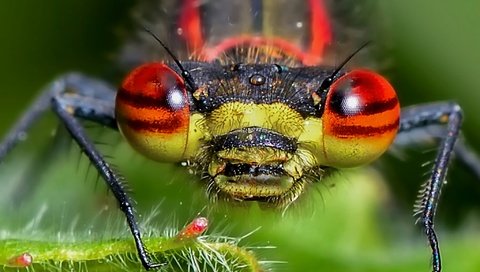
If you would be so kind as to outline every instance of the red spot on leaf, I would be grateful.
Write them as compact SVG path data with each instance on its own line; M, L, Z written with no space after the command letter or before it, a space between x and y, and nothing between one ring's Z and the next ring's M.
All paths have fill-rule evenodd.
M31 265L33 261L33 256L28 253L23 253L23 254L16 256L13 257L8 260L8 264L9 266L18 267L27 267Z
M187 239L193 239L198 237L199 236L207 229L208 225L208 220L204 217L199 217L197 218L196 218L190 223L186 226L177 234L177 238L182 240Z

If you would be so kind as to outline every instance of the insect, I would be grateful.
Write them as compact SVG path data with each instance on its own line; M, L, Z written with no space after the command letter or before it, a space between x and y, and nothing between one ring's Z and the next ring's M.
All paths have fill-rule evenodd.
M4 157L41 113L49 107L53 110L105 180L117 199L131 229L144 268L151 269L161 266L150 261L140 233L130 200L120 184L117 173L110 168L85 133L76 118L88 119L120 131L131 145L146 156L159 161L178 162L182 161L206 181L206 186L211 198L232 201L257 201L276 206L286 206L297 199L310 184L317 182L334 169L364 165L378 158L392 143L397 133L402 133L436 124L446 125L448 131L440 146L431 177L422 192L417 212L433 251L433 271L441 271L438 243L433 228L433 220L450 157L455 148L461 122L461 109L454 103L439 103L400 109L394 90L382 76L367 70L345 71L343 64L331 67L321 66L323 53L331 39L327 16L322 1L307 1L309 20L294 26L310 25L309 37L289 37L293 40L306 39L309 46L305 48L287 39L277 38L275 33L236 35L222 41L206 40L201 29L202 11L215 8L214 4L197 5L196 1L183 1L178 21L180 39L185 39L194 57L190 60L180 60L174 52L170 52L170 61L143 64L128 74L116 93L100 81L76 74L67 76L55 81L44 95L40 97L7 136L0 146L0 159ZM251 5L259 13L252 22L252 28L262 27L261 6ZM465 153L458 151L460 160L469 160ZM232 2L232 13L237 6Z

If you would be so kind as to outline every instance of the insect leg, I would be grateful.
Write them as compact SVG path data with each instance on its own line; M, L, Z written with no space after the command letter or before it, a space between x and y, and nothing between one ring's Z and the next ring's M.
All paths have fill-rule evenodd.
M48 86L21 118L17 124L7 135L0 145L0 161L21 139L28 130L39 118L41 114L50 108L54 111L82 151L89 159L105 181L117 200L121 210L125 215L129 227L133 236L138 254L143 266L148 270L160 267L161 263L152 263L146 251L136 219L132 201L128 196L122 184L122 179L107 163L87 135L84 129L76 118L91 120L111 128L117 129L114 113L114 103L115 93L113 89L101 81L93 79L77 74L69 74L58 79Z
M86 97L96 98L100 101L105 101L111 105L112 110L115 93L114 89L102 81L92 79L76 73L72 73L61 76L46 87L34 101L10 130L0 143L0 162L2 162L4 157L14 148L19 141L24 138L30 128L37 122L44 112L50 108L52 97L71 91L75 92L79 95ZM116 124L112 118L105 116L107 118L97 118L96 122L112 127L116 128ZM91 119L84 113L86 119ZM113 117L113 110L109 116ZM83 117L81 111L78 116Z
M438 145L439 139L443 139L446 131L445 128L444 123L439 122L427 123L423 126L418 126L413 129L409 127L400 127L401 130L395 140L395 141L392 147L394 152L396 148L402 148L406 146L419 145L429 145L433 144ZM480 181L480 156L470 148L463 137L458 137L458 138L453 151L455 156L456 161L464 166ZM419 113L416 105L412 107L402 109L402 119L409 120L416 118L415 115Z
M83 114L87 113L83 109L70 107L73 105L82 105L83 103L80 98L78 101L73 100L67 101L68 99L64 97L54 97L52 100L52 108L65 126L67 130L80 147L82 151L90 160L105 181L117 200L121 210L126 215L127 223L132 233L140 259L143 265L147 270L159 267L163 264L151 262L147 254L135 216L135 212L131 200L127 194L122 184L122 178L109 166L87 135L82 125L78 122L73 114L79 111Z
M77 73L70 73L62 76L51 82L40 94L40 95L25 112L16 124L10 131L0 144L0 163L15 146L27 133L30 127L35 124L45 111L50 108L50 102L53 96L62 97L82 96L84 101L82 108L84 113L78 111L77 113L81 118L92 119L96 122L112 128L116 128L116 123L114 117L113 103L115 95L115 89L102 81L93 79ZM8 202L14 206L23 201L29 194L35 190L37 184L35 183L43 173L44 169L49 166L55 156L54 154L59 146L58 141L68 141L65 135L60 135L63 131L57 131L55 139L50 141L47 146L42 147L40 152L28 167L28 169L17 182ZM91 108L101 109L103 112L96 111ZM89 115L96 115L89 118Z
M399 132L402 133L417 129L425 128L432 125L446 125L446 134L440 145L429 180L425 183L420 192L416 207L415 214L419 216L418 221L422 223L432 251L433 272L437 272L441 271L441 259L438 241L434 229L434 218L440 195L447 171L448 166L452 153L454 152L455 144L459 135L462 119L462 112L460 107L454 102L441 102L436 103L414 106L402 109Z

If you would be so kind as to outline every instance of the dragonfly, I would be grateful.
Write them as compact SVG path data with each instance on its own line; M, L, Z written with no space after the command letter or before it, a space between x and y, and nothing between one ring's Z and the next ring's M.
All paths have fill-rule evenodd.
M434 218L450 160L454 153L460 161L473 168L480 169L480 164L459 137L462 120L461 107L453 102L439 102L401 108L395 90L385 77L369 69L347 69L347 65L364 48L360 46L337 64L328 64L337 25L331 19L333 1L307 0L300 3L289 1L165 1L151 16L164 18L153 24L146 16L141 24L145 29L130 43L133 48L126 49L122 59L127 65L139 64L125 78L117 90L103 81L80 74L68 74L53 81L17 122L0 144L0 162L4 159L45 110L51 109L103 178L115 197L131 231L142 264L146 270L161 268L162 264L152 262L142 238L132 200L124 189L118 172L111 167L86 133L78 119L89 120L120 132L128 143L140 153L153 160L174 163L182 162L205 183L206 191L211 199L235 202L256 201L268 206L285 207L296 201L309 187L334 171L368 164L376 160L393 145L396 138L414 131L440 125L446 127L429 179L422 187L415 212L431 247L433 271L441 271L441 260L438 240L434 230ZM168 38L158 38L158 33L169 33ZM162 17L164 10L177 10Z

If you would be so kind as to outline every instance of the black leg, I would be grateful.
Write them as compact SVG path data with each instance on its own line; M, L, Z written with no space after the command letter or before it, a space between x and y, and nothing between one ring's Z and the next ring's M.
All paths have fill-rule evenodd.
M119 203L120 209L125 215L129 227L133 236L138 254L143 266L148 270L162 267L162 263L153 263L149 257L141 237L141 233L136 220L133 202L128 196L122 184L122 178L109 166L87 135L81 124L77 121L76 117L91 120L114 129L117 129L114 113L114 101L115 93L112 88L100 81L77 74L70 74L60 78L52 83L23 115L17 124L5 138L0 145L0 162L18 142L28 130L39 118L44 111L51 107L82 151L89 159L103 178Z
M420 191L415 210L415 214L418 218L417 222L421 222L432 250L432 255L433 271L437 272L441 271L441 259L438 241L434 229L434 219L442 187L444 182L451 156L455 149L455 144L458 138L462 120L462 113L460 107L455 103L449 101L444 103L435 103L409 107L402 110L400 124L399 135L418 129L425 129L430 126L439 125L446 125L446 134L441 141L440 145L429 180L424 185Z
M28 131L51 105L51 101L52 97L73 96L80 96L86 98L85 101L89 98L96 101L97 104L103 104L102 106L98 105L90 105L84 102L77 102L77 104L83 104L85 110L74 113L79 117L92 120L112 128L116 128L116 123L114 117L114 105L115 89L109 86L102 81L89 78L80 74L72 73L60 77L45 88L24 113L0 143L0 163L4 158L28 132ZM99 112L95 112L91 110L94 106Z
M41 117L43 112L50 108L50 104L51 98L55 96L63 100L72 108L78 109L75 115L81 118L92 120L103 125L116 129L113 105L115 90L104 82L87 77L80 74L71 73L60 77L47 86L41 93L41 94L27 110L16 124L10 131L0 144L0 162L17 143L21 139L26 135L30 127ZM11 196L12 203L19 203L35 189L36 185L33 181L39 177L55 156L52 156L52 151L59 147L58 141L66 141L62 134L59 136L57 131L56 139L46 147L42 147L41 154L36 155L38 159L34 159L29 166L27 171L22 177L17 184L17 188Z
M421 124L412 129L411 124L409 124L400 128L401 129L393 145L393 150L398 148L400 149L406 146L419 145L432 145L430 144L439 145L439 139L444 139L446 132L445 124L437 121L435 122L428 122L424 125ZM454 148L454 153L456 161L464 166L480 181L480 157L470 148L462 137L458 137L457 141ZM422 107L413 106L413 107L402 109L402 120L411 120L417 118L414 114L418 114ZM432 104L427 107L435 107L439 104Z
M136 248L143 266L147 269L153 269L161 266L162 264L156 263L152 263L149 259L144 245L141 238L141 234L135 217L135 213L132 205L132 201L128 196L122 185L122 178L111 168L86 135L85 131L79 122L68 112L68 108L64 108L60 101L53 97L52 102L52 110L56 113L71 135L81 148L83 153L87 156L105 181L118 201L121 211L125 214L127 221L129 227L135 240Z

